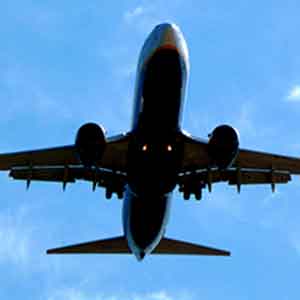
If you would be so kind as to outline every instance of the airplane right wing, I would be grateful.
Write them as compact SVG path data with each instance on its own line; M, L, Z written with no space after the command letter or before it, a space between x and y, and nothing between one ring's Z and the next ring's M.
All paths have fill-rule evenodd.
M11 153L0 154L0 170L10 170L11 168L18 167L43 166L72 165L76 165L80 164L74 145L68 145L66 146L56 147L36 150L30 151L23 151L19 152Z
M10 170L9 176L17 180L27 180L27 186L28 188L31 181L54 182L62 183L63 189L65 189L68 183L74 183L78 180L83 180L87 181L92 182L92 186L94 191L97 186L105 188L108 193L106 198L110 198L112 193L117 193L118 198L122 199L127 181L126 174L118 172L117 173L109 170L104 169L92 168L86 168L82 166L63 166L51 167L34 167L30 168L26 167L17 167Z
M58 166L81 165L75 145L66 146L51 148L37 150L12 153L0 154L0 170L9 170L15 167L19 167L48 166ZM98 163L98 167L116 171L125 171L126 169L128 142L128 135L123 134L108 138L106 143L105 150L101 159Z

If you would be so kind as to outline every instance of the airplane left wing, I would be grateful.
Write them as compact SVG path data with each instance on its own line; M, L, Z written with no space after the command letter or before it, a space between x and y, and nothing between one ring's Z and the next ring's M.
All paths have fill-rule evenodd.
M220 170L213 166L209 155L207 142L183 134L182 139L184 151L184 155L181 167L179 179L179 184L181 191L188 193L196 194L196 190L208 186L208 189L211 190L211 184L218 182L227 182L231 185L237 185L239 191L241 185L250 184L271 184L273 192L277 183L288 183L291 179L291 175L300 175L300 158L286 156L244 149L240 149L233 165L229 168L224 170ZM198 199L200 195L198 191Z
M178 142L183 144L183 158L180 173L196 171L202 169L207 169L211 162L208 152L208 146L206 141L184 134L180 134L178 138Z
M300 158L286 156L268 153L262 152L243 149L240 149L239 153L235 161L234 166L235 167L245 168L250 169L262 169L283 171L287 171L291 174L296 174L294 175L300 174Z
M233 168L248 169L265 170L269 170L286 171L291 173L289 174L300 174L300 158L286 156L269 153L262 152L243 149L240 149L237 157L233 166ZM183 157L181 172L188 172L206 169L210 167L211 161L208 151L208 144L206 141L187 136L183 136L184 154L184 159Z

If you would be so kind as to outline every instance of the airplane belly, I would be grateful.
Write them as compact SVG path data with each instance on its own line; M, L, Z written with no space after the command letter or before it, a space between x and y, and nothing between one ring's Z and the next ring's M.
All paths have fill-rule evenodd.
M154 128L164 128L168 130L178 130L181 117L182 104L184 96L185 78L180 56L176 50L172 49L160 49L149 60L149 61L144 67L139 75L139 81L136 95L138 108L137 106L135 110L135 125L133 129L149 131Z
M141 196L152 194L158 195L165 194L172 192L176 185L177 181L178 170L182 159L183 151L182 143L180 143L176 140L177 134L159 132L155 135L149 135L142 132L135 135L129 143L127 166L128 183L132 191Z
M136 194L128 187L127 190L127 197L126 197L123 209L123 219L124 231L128 241L128 245L134 253L149 253L157 246L164 234L168 219L170 206L171 193L160 195L147 195L140 196Z

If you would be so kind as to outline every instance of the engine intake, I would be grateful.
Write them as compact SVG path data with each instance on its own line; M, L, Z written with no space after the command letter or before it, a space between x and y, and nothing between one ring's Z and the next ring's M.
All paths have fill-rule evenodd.
M100 126L94 123L86 123L80 127L77 133L75 142L75 146L80 160L83 165L87 167L95 166L102 157L106 144L105 133L104 129Z
M216 127L213 131L209 136L209 140L208 144L209 148L209 154L212 160L213 164L217 166L220 169L225 169L230 167L234 162L237 156L239 148L239 135L236 129L228 125L221 125Z

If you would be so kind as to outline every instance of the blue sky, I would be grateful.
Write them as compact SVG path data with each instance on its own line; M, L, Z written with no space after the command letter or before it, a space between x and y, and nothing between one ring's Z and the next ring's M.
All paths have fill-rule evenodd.
M300 156L299 120L300 116L300 82L299 1L190 1L186 0L160 1L12 1L0 2L0 102L0 148L2 152L60 145L73 143L77 129L85 122L92 121L102 124L110 134L128 130L130 125L135 71L139 51L147 35L158 22L169 20L176 22L185 35L190 51L191 75L184 115L184 128L192 134L204 137L215 127L223 123L231 124L239 130L242 147ZM47 248L117 235L121 233L121 203L118 199L105 200L103 190L92 192L90 184L84 183L69 186L64 194L60 185L33 183L29 193L25 189L25 182L12 182L3 172L0 177L1 190L0 213L0 299L93 300L142 299L148 300L241 299L298 299L300 295L299 279L300 259L300 181L296 176L290 185L278 186L276 194L271 194L271 187L242 187L242 193L237 195L235 188L222 184L215 186L211 194L205 193L202 202L184 202L177 191L174 196L167 236L232 250L232 258L208 257L147 257L143 263L138 263L133 256L45 256Z

